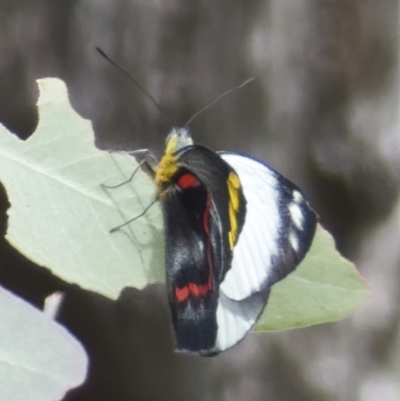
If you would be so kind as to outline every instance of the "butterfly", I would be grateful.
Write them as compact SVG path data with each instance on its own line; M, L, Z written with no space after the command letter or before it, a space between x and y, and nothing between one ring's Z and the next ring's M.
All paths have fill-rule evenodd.
M154 157L148 158L143 168L151 175L156 187L157 199L161 204L164 220L166 284L176 342L176 351L200 355L214 355L237 344L254 325L266 306L272 285L284 278L296 268L309 250L316 229L317 217L304 198L299 188L264 163L244 154L225 152L217 153L203 146L194 143L187 128L174 128L166 140L165 152L157 165Z

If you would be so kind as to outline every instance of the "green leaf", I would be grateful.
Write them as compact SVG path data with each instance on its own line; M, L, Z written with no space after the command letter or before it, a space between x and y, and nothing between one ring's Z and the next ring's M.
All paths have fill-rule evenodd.
M101 188L101 184L118 184L133 172L137 164L132 156L102 151L95 147L93 130L89 121L83 119L71 108L64 83L56 79L39 80L40 96L38 103L39 125L35 133L23 142L0 125L0 179L5 187L11 204L9 212L9 226L6 238L17 249L36 263L47 267L63 279L112 298L118 297L121 289L127 286L142 288L149 283L163 280L163 260L162 221L159 206L155 204L145 216L130 225L123 231L110 235L110 229L141 212L154 198L154 186L142 171L138 171L130 185L124 185L112 191L112 198Z
M61 399L68 390L81 384L86 377L88 360L82 346L62 327L46 315L4 289L0 286L0 314L1 318L0 333L0 400L19 401L23 400L36 401L52 401Z
M363 281L351 262L343 258L336 249L334 241L328 232L318 225L315 237L310 250L301 264L285 279L273 286L270 299L254 330L259 331L271 331L288 329L339 320L352 313L363 301L369 295Z
M47 267L63 279L115 299L123 287L130 286L141 288L150 283L164 281L164 246L161 211L158 204L153 205L145 215L111 235L109 230L139 214L154 200L154 183L139 169L129 183L106 191L102 189L101 184L116 185L128 179L136 169L137 164L131 155L101 151L94 146L94 137L90 123L76 114L70 106L64 84L56 79L39 80L40 91L39 108L40 123L36 132L24 143L0 126L0 178L6 187L11 205L7 238L19 251L39 264ZM367 295L365 286L351 264L339 255L329 234L319 227L316 238L309 254L295 273L273 287L268 305L257 326L257 330L277 330L309 325L340 319L351 313Z

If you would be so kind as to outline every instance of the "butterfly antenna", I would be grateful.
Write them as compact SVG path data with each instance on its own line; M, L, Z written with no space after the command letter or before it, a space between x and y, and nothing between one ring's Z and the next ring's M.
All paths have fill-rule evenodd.
M131 75L115 62L102 50L98 47L95 47L96 51L107 61L112 65L115 67L126 77L144 94L148 97L159 110L161 113L166 114L166 113L162 106L143 88Z
M184 126L187 127L196 118L205 111L213 106L221 100L233 92L238 90L242 88L251 82L255 79L255 77L251 77L236 87L230 89L219 96L213 101L195 113L187 122Z

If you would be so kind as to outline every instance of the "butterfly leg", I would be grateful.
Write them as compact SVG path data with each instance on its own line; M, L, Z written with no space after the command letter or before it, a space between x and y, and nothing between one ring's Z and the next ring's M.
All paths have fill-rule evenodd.
M143 170L146 173L153 179L155 175L155 171L158 164L158 161L148 149L139 149L128 153L133 156L134 156L137 161L138 161L139 165Z
M119 225L115 227L110 230L110 233L113 233L118 231L123 227L127 226L128 225L139 218L145 215L150 208L152 206L156 203L157 199L154 199L141 213Z
M138 162L138 166L134 170L130 176L124 181L120 183L115 185L111 185L101 184L102 189L114 189L122 186L127 184L132 181L138 170L141 169L143 170L152 177L155 175L155 169L158 163L155 158L148 149L141 149L134 151L128 153L136 158Z
M139 169L143 170L153 178L155 174L155 169L158 163L155 158L148 149L139 149L128 153L136 158L135 159L138 161L138 166L134 170L130 176L124 181L118 184L114 185L109 185L101 184L102 189L108 194L108 190L117 188L127 184L131 182ZM113 233L119 230L123 227L128 225L145 214L156 201L158 199L154 199L140 214L111 229L109 233Z
M141 168L144 161L142 162L136 167L132 173L129 178L126 179L126 180L115 185L112 185L100 184L103 189L113 189L118 188L122 186L127 184L132 181L138 170Z

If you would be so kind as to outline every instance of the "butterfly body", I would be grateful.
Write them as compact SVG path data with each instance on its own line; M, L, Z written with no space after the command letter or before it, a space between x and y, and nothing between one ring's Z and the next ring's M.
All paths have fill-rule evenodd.
M205 147L194 144L187 130L175 128L167 138L165 152L159 163L154 169L154 179L157 189L157 196L161 203L164 217L167 289L176 339L176 350L195 354L212 355L230 347L240 341L251 328L265 307L272 285L285 277L300 263L310 246L314 235L317 218L296 186L263 163L248 156L235 153L216 153Z

